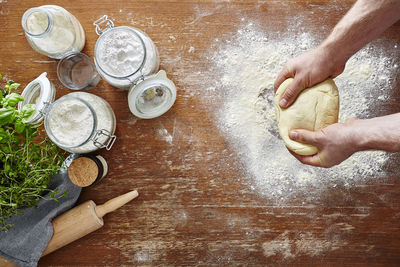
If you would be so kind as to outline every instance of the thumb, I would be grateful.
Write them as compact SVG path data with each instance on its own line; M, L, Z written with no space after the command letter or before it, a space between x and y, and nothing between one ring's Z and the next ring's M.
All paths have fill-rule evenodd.
M311 131L303 129L297 129L289 132L289 136L292 140L311 145L318 146L319 142L318 141L318 132Z
M289 86L285 91L280 100L279 105L283 108L285 108L291 105L296 99L298 95L304 88L301 81L300 80L295 78Z

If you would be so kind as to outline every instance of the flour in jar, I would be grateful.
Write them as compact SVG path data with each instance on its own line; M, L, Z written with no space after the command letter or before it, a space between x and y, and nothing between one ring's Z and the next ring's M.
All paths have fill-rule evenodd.
M47 133L52 141L68 152L81 154L93 152L105 146L115 132L116 124L116 120L115 115L111 107L104 99L92 94L84 92L75 92L67 95L56 101L51 107L49 112L46 116L45 123Z
M38 35L44 33L48 27L49 23L49 19L47 15L45 13L41 12L33 12L27 19L27 27L30 33L36 35Z
M49 122L48 124L52 135L57 141L59 143L65 146L77 146L85 142L92 134L94 123L94 117L92 112L86 104L78 99L72 98L68 98L63 101L58 103L52 108L48 118Z
M22 18L22 24L28 41L34 50L49 57L59 59L64 57L65 55L74 51L81 51L85 42L85 35L82 27L76 18L66 10L61 7L53 5L47 5L36 8L31 8L25 12Z
M111 75L119 77L128 76L134 73L142 66L145 56L145 51L144 44L140 37L132 31L128 29L106 32L104 37L98 48L99 53L98 56L98 60L103 70L104 71Z
M114 134L116 127L116 120L115 115L110 105L103 99L93 94L82 92L75 92L68 95L78 97L83 100L90 104L95 113L96 120L96 124L93 131L104 131L109 134ZM100 148L90 141L81 146L69 150L74 153L89 153ZM96 140L101 144L106 144L110 137L106 135L99 135Z

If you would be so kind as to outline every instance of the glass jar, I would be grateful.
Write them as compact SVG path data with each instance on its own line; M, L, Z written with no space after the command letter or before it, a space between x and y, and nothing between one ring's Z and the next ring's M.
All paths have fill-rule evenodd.
M49 82L44 73L35 80L30 83L23 91L22 95L28 97L18 107L22 108L24 104L32 103L36 103L37 107L37 112L28 119L28 123L38 123L44 118L45 129L48 136L53 142L61 148L69 152L74 153L83 154L92 152L102 148L110 150L116 139L114 134L116 126L116 120L115 115L110 105L103 99L95 95L84 92L76 92L65 95L53 103L46 101L42 102L42 100L49 100L46 96L51 95L55 92L49 93L49 91L55 91L54 87L48 87L45 79Z
M96 33L100 36L96 42L94 54L96 68L103 79L115 87L128 89L135 82L145 76L153 74L158 71L160 61L158 51L155 45L148 35L136 28L126 26L114 27L113 22L105 15L93 23L96 27ZM100 28L104 23L106 24L104 29Z
M27 39L32 48L38 52L51 58L60 59L64 57L68 54L81 51L83 49L85 42L85 33L80 23L73 15L63 8L55 5L46 5L38 7L32 8L25 12L22 18L22 25Z

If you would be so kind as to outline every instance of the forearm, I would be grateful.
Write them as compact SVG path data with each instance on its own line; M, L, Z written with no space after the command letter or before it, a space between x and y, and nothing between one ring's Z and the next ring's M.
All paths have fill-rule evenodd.
M340 20L326 40L320 45L330 56L337 65L344 65L349 58L366 44L378 36L386 29L396 22L400 17L400 0L358 0L345 16Z
M351 123L351 129L354 129L353 135L354 142L356 147L358 151L367 150L382 150L390 152L396 152L400 151L400 113L396 113L391 115L369 119L361 120L356 120Z

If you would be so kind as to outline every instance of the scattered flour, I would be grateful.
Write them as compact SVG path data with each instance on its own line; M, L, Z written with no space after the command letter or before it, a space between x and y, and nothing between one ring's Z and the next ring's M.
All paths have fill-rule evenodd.
M309 32L297 33L290 29L287 33L267 33L250 23L238 29L236 34L222 42L216 39L214 53L210 58L211 72L214 76L204 97L205 102L223 96L223 104L217 107L216 123L241 161L243 170L250 178L249 186L260 193L278 201L284 201L303 193L312 199L317 198L328 188L340 185L348 187L370 178L384 177L386 170L384 166L390 158L388 153L373 151L357 153L341 164L330 169L317 168L301 164L289 154L278 134L273 103L273 84L277 75L287 60L315 47L320 42ZM396 83L395 66L399 53L395 48L391 51L383 51L379 44L367 46L349 60L344 73L335 79L340 93L340 121L355 117L362 118L373 117L384 111L381 100L385 99Z
M171 145L173 142L173 138L165 128L161 129L160 130L159 128L158 133L161 139L167 142Z
M308 232L302 233L293 232L289 231L285 231L273 240L265 242L262 245L263 251L265 256L268 257L274 256L280 254L286 259L294 258L297 255L306 255L315 256L320 254L323 252L332 251L337 249L341 246L348 243L339 239L337 234L334 241L328 241L324 238L318 238L314 236L314 234Z
M279 254L283 256L283 258L288 259L293 258L298 255L307 255L314 256L319 255L324 252L333 251L337 249L342 246L347 244L347 242L340 240L339 235L335 235L335 238L331 241L327 240L324 238L318 238L313 234L309 232L301 233L290 231L284 231L284 232L271 241L264 242L262 245L263 251L265 256L268 257L274 256Z

